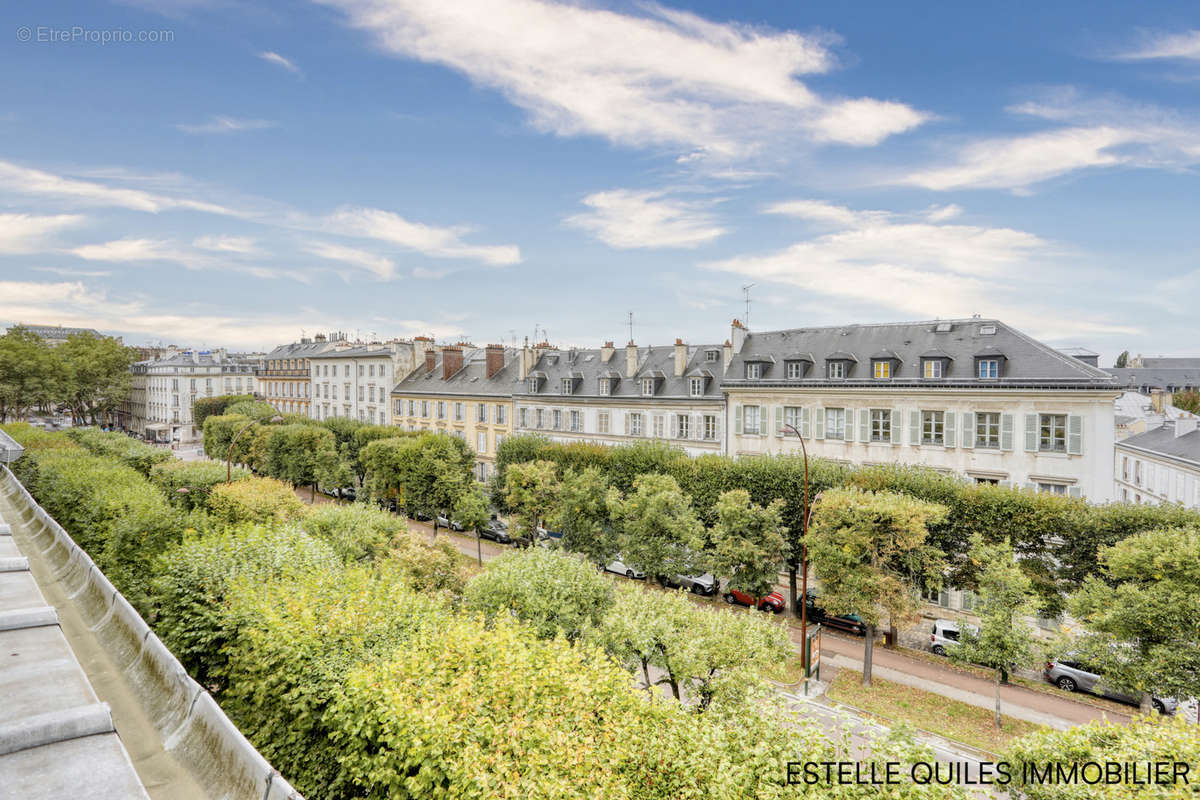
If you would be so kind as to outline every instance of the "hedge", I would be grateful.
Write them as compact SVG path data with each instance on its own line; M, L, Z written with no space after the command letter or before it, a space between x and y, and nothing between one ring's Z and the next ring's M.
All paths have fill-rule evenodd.
M347 505L325 504L312 508L309 514L302 519L300 525L309 534L328 543L343 561L369 563L383 557L392 549L400 545L403 538L407 537L407 524L402 518L377 508L364 504L356 503Z
M67 436L93 454L113 458L147 476L154 465L171 460L173 456L169 450L138 441L125 434L116 432L106 432L94 427L77 427L66 430Z
M171 460L154 466L150 473L150 481L162 490L173 504L186 510L197 509L207 509L211 491L214 487L226 483L227 471L224 464L207 461L189 461ZM250 477L250 473L243 469L234 467L230 473L233 481L239 481Z
M209 496L208 507L215 519L227 525L233 525L245 522L259 523L286 522L299 519L307 513L308 507L298 498L290 485L272 478L254 477L228 484L220 484L212 488Z
M62 434L49 432L25 422L1 424L0 429L7 433L25 449L23 455L10 465L12 472L28 489L36 482L38 459L38 453L47 450L57 450L80 451L80 447Z
M224 414L230 405L244 401L253 401L254 397L250 394L242 395L226 395L198 398L193 401L193 425L198 428L203 429L204 423L208 417Z

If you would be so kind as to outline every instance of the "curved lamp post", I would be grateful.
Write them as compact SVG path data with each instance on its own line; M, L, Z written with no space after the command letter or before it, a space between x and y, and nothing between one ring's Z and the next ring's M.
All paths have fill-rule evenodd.
M809 465L805 442L804 438L792 424L783 423L783 429L788 430L795 434L801 445L804 465L804 482L803 491L805 512L802 523L802 566L802 587L801 591L803 599L800 605L801 611L802 635L802 662L806 664L808 643L807 634L807 581L808 573L807 538L812 510L809 501ZM814 505L820 496L819 492L813 499Z
M259 420L251 420L240 428L232 439L228 450L227 461L227 484L231 483L231 460L235 444L242 434L250 427L259 423ZM276 415L267 420L268 423L275 423L282 422L283 419L281 415Z

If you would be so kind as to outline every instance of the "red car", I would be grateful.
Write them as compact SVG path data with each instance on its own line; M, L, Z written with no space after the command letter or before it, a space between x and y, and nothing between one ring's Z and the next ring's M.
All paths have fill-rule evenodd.
M757 608L763 612L782 613L786 606L786 600L779 592L773 591L758 599ZM729 588L724 595L724 599L727 603L755 607L755 598L737 589Z

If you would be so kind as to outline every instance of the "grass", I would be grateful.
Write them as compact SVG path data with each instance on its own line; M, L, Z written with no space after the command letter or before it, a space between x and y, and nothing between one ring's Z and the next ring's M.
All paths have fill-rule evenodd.
M853 706L880 718L885 722L902 721L910 725L977 748L995 753L1003 751L1011 740L1044 729L1039 725L1007 716L1003 716L1003 730L995 730L993 711L974 706L922 690L873 677L872 688L861 687L861 672L840 668L826 693L831 699Z
M790 656L783 662L766 671L762 677L780 684L789 685L795 684L802 680L804 676L803 663L798 652Z

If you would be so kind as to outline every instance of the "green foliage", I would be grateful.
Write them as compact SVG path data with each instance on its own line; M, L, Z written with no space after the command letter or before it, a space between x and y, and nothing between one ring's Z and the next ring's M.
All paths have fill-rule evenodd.
M617 554L621 546L614 529L607 502L609 484L603 473L597 467L587 467L580 471L568 470L560 486L557 499L547 520L549 527L562 533L562 546L569 551L582 554L593 564L608 564Z
M1094 663L1112 686L1143 695L1143 709L1149 711L1150 695L1187 697L1200 695L1200 528L1151 530L1131 537L1101 551L1101 562L1106 580L1091 575L1070 601L1070 612L1089 630L1078 646L1089 662Z
M618 530L621 552L627 563L637 566L649 576L664 578L693 573L696 567L696 555L703 544L704 528L692 509L690 501L673 478L667 475L645 474L635 479L631 494L623 496L614 488L610 488L607 498L607 505Z
M785 529L781 522L783 500L776 500L765 507L753 504L746 489L734 489L722 494L716 503L717 521L710 533L711 544L706 553L707 568L717 577L728 577L730 587L739 589L757 598L768 594L774 586L786 556Z
M369 563L382 558L407 535L407 525L401 518L366 504L357 503L347 505L325 504L313 507L301 521L300 526L309 534L328 543L343 561Z
M65 366L66 378L62 394L64 400L71 408L75 418L96 425L114 413L129 396L132 379L130 368L136 358L134 349L122 345L116 338L84 333L76 333L69 336L65 342L53 349L54 356Z
M86 450L96 455L109 457L135 469L147 477L155 465L173 460L173 455L169 450L138 441L122 433L114 432L106 432L94 427L76 427L66 430L66 435Z
M29 489L36 484L36 478L39 454L44 451L54 450L78 451L82 449L62 433L50 432L25 422L18 422L0 425L0 429L7 433L25 449L21 458L9 465L15 476Z
M1091 762L1137 763L1141 769L1139 776L1144 780L1146 762L1184 763L1190 767L1187 784L1155 786L1124 784L1086 784L1080 779L1055 785L1029 784L1014 786L1025 800L1132 800L1136 798L1193 797L1196 780L1195 772L1200 759L1200 737L1195 726L1178 717L1171 719L1140 719L1126 726L1098 721L1061 731L1047 729L1018 739L1003 756L1013 765L1013 773L1018 777L1024 774L1030 765L1036 765L1039 772L1044 772L1048 764L1062 763L1065 770ZM1088 768L1089 777L1095 777L1094 768Z
M484 527L489 521L489 507L487 497L482 487L473 485L461 494L452 509L452 519L460 524L464 530L469 532L476 531Z
M612 582L588 563L555 550L533 547L518 551L510 551L489 562L484 570L467 584L464 600L467 608L481 612L489 619L514 617L528 624L543 638L562 636L573 642L587 629L598 624L613 601Z
M1172 396L1172 403L1178 408L1200 416L1200 390L1191 389L1174 392Z
M529 537L532 542L535 538L535 529L557 505L559 483L555 464L547 461L536 461L527 463L511 465L505 474L505 503L515 516L517 533Z
M243 402L253 402L253 395L246 394L244 395L222 395L211 397L198 397L193 402L193 425L202 430L205 422L209 417L225 414L228 407L233 404Z
M223 462L228 458L231 443L237 435L233 459L234 463L248 463L249 443L252 439L253 420L243 415L233 415L225 414L206 418L203 428L203 444L205 454L211 458ZM239 431L243 432L238 436Z
M207 510L210 493L214 487L226 482L226 468L224 464L211 461L189 461L171 460L156 465L150 470L150 481L161 489L172 504L185 510L201 509ZM251 474L240 468L233 468L231 472L232 480L237 481L249 478Z
M1128 350L1123 350L1117 357L1114 366L1116 368L1123 368L1127 367L1130 360L1130 354Z
M230 403L224 411L224 415L238 415L245 416L260 422L266 422L278 414L277 410L268 403L251 399Z
M238 620L227 602L229 589L238 579L258 583L286 576L293 577L315 570L335 571L341 563L329 545L292 526L240 525L202 534L188 531L180 544L162 554L156 563L152 587L157 612L155 632L200 684L218 692L225 687L226 661L225 648L237 638Z
M14 326L0 337L0 422L20 418L33 409L50 409L65 398L68 390L66 365L56 352L39 337L23 326Z
M271 478L253 477L232 483L216 485L210 490L208 506L214 518L226 524L286 522L299 519L307 513L308 508L295 494L290 485Z
M463 555L451 544L444 541L431 544L410 532L395 543L387 555L379 564L380 571L391 574L418 593L430 596L437 595L449 601L456 601L462 597L469 575Z
M270 426L266 449L265 472L271 476L298 486L313 485L330 476L336 477L336 469L338 464L335 437L331 432L321 427L297 424Z
M370 499L400 501L403 496L400 453L410 438L395 436L370 442L362 450L360 455L366 475L363 485Z

